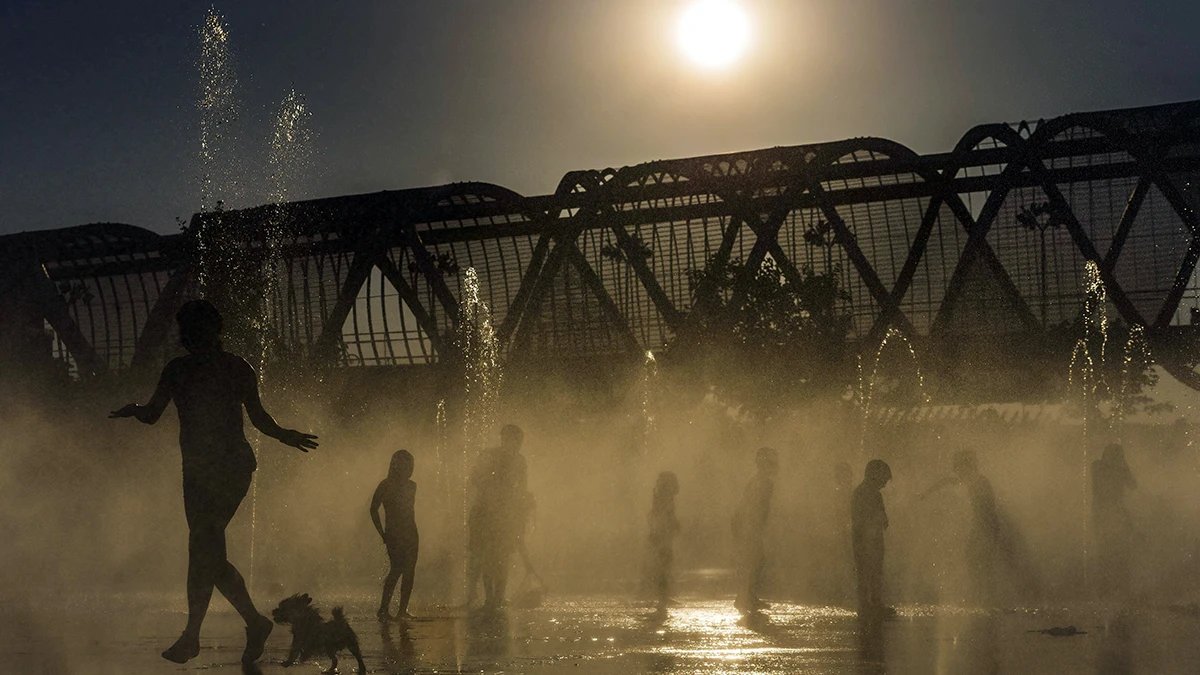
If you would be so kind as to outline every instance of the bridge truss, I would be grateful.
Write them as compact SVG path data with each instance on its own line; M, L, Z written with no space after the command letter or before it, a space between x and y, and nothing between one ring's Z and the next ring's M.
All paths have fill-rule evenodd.
M755 270L769 256L789 280L809 271L835 273L848 293L844 308L853 318L852 340L873 348L891 326L917 338L946 339L1034 330L1075 317L1083 303L1084 264L1097 263L1112 305L1127 324L1145 326L1152 339L1188 322L1200 298L1194 278L1200 251L1200 101L1143 108L1069 115L1036 123L975 126L949 153L921 155L892 140L870 138L653 162L623 168L570 172L551 195L524 196L490 183L464 183L197 214L181 234L161 235L128 225L98 224L0 237L0 310L7 319L0 333L0 359L21 363L50 358L79 378L152 369L173 351L172 316L182 302L197 295L212 256L268 261L267 330L290 358L347 366L421 365L438 361L453 337L466 267L475 267L508 358L572 359L632 355L659 348L696 315L687 271L736 258ZM1172 368L1185 382L1196 379L1189 368Z

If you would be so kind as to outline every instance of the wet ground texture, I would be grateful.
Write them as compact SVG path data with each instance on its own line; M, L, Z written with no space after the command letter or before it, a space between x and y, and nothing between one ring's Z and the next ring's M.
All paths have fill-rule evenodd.
M1200 616L1186 608L1115 611L1097 607L985 612L943 607L899 607L897 616L864 636L853 613L841 609L776 602L764 616L745 621L733 610L731 600L683 598L662 622L650 616L648 610L622 600L595 598L550 598L540 607L483 616L430 607L415 607L416 621L380 623L373 616L374 598L365 594L315 598L327 618L331 604L343 604L362 645L368 673L561 673L591 674L658 673L830 673L992 673L1047 674L1200 673ZM68 599L4 600L0 636L0 671L15 673L125 674L186 672L239 673L244 636L239 619L218 600L205 626L200 657L182 666L163 661L158 653L174 640L185 619L162 595L96 595ZM263 658L249 672L315 674L328 668L328 660L282 667L290 639L287 627L276 626ZM339 672L354 673L354 660L344 652ZM1065 627L1056 635L1031 631Z

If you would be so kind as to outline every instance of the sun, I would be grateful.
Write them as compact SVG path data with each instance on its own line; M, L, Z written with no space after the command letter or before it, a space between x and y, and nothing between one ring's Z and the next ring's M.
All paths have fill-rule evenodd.
M719 70L727 68L740 59L749 46L751 30L749 18L743 8L730 0L696 0L681 13L677 27L677 41L684 55L694 64L704 69Z

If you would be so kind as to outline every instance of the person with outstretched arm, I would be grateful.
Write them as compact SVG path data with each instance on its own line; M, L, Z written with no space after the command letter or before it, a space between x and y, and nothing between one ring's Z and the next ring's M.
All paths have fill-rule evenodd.
M221 349L222 318L216 307L204 299L185 302L177 315L181 342L188 354L168 362L147 405L129 404L110 414L110 418L134 418L145 424L156 424L169 402L174 401L179 417L185 515L189 530L189 556L187 580L188 622L180 638L161 654L168 660L182 664L199 654L199 633L215 586L246 622L246 645L241 661L251 664L260 657L273 623L255 609L241 574L227 558L225 530L248 491L257 462L243 431L243 407L253 425L264 434L305 452L318 446L315 435L281 427L261 405L255 371L244 359Z

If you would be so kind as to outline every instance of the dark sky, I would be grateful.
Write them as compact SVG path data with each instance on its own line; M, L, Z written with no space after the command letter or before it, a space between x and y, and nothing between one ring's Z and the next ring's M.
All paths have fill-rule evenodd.
M648 160L871 135L889 137L922 152L949 150L966 129L979 123L1048 117L1073 111L1136 106L1200 98L1200 2L1190 0L740 0L755 21L755 41L745 60L719 76L699 71L678 55L672 26L684 0L450 0L367 2L237 0L215 5L227 22L238 68L243 181L251 186L233 206L265 202L262 177L271 113L291 87L304 94L312 113L316 163L298 196L323 196L469 180L491 181L527 194L550 193L566 170L634 164ZM117 220L165 232L198 208L197 28L212 3L175 0L85 2L2 0L0 12L0 233Z

